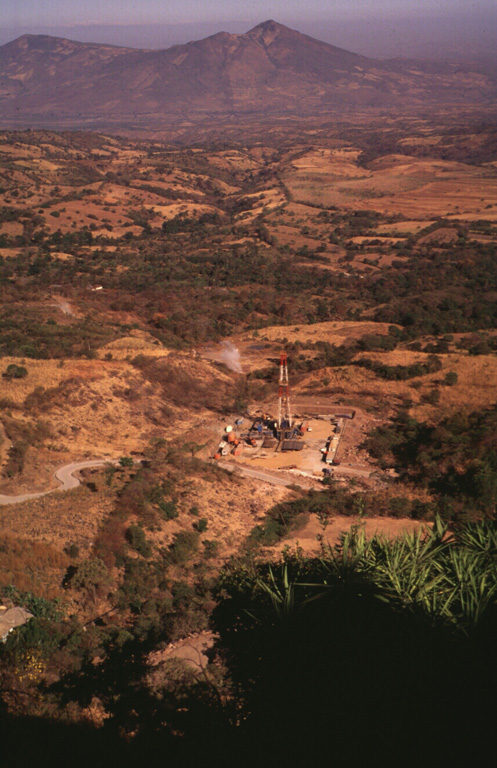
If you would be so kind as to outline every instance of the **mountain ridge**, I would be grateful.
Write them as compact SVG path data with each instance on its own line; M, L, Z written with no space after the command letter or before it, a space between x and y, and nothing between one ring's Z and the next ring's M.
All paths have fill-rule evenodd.
M0 47L0 107L4 120L24 125L45 119L52 125L66 121L107 121L116 125L149 120L201 119L207 116L294 115L321 114L329 110L357 107L366 108L400 104L423 104L453 101L463 103L488 102L496 97L495 78L480 72L473 72L456 64L393 59L389 60L372 59L315 39L269 19L241 35L220 32L202 39L164 49L141 49L75 41L43 35L24 35Z

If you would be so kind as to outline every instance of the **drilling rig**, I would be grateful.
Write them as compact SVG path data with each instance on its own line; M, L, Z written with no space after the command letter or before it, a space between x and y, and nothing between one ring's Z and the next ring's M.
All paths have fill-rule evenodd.
M303 449L305 444L301 438L303 433L302 426L295 426L290 405L290 393L288 375L287 355L283 351L280 356L280 367L278 393L278 416L276 421L271 415L263 415L256 418L248 435L249 440L253 446L259 437L263 438L263 448L273 448L277 451L299 451Z
M278 430L280 439L285 438L285 432L291 431L292 427L292 418L290 404L289 383L288 378L287 355L283 351L280 356L279 392L278 411Z

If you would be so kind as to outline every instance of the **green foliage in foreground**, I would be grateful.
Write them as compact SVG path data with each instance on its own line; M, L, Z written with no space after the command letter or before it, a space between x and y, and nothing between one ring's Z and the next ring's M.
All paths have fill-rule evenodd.
M158 665L151 654L168 635L170 610L185 610L200 597L198 587L183 579L170 583L165 608L151 625L147 605L135 599L138 580L151 580L144 558L132 558L124 566L131 580L124 581L121 596L134 603L133 618L126 627L93 627L57 634L52 642L67 652L75 643L79 649L77 664L66 658L66 670L54 684L44 689L47 718L12 718L5 722L11 734L28 736L38 722L52 727L63 744L70 744L79 730L85 733L85 759L104 753L120 756L120 766L163 766L165 753L171 765L225 764L250 765L317 765L331 750L339 765L382 765L386 753L399 765L452 765L469 749L474 762L480 763L494 740L497 624L497 526L493 523L468 524L451 532L438 520L432 528L391 541L378 537L367 540L361 527L354 527L333 547L323 546L318 557L304 557L301 552L285 553L279 563L233 560L222 571L216 590L217 603L210 622L216 638L204 667L183 666L177 658ZM97 696L107 715L100 727L65 722L59 713L84 711ZM43 640L49 664L49 635L28 637L38 648Z
M377 599L390 604L397 610L409 609L432 623L443 623L459 633L470 634L487 610L494 610L497 606L497 525L487 521L462 526L450 535L446 526L438 517L431 528L422 528L393 540L378 536L367 538L363 526L353 526L334 547L323 544L320 557L310 558L300 555L287 555L279 566L263 563L248 569L229 565L221 575L220 587L224 594L243 596L253 607L246 607L248 617L256 604L263 613L271 606L277 618L289 618L290 613L302 610L309 602L329 598L335 590L360 584L367 585Z
M314 760L328 750L344 765L380 765L387 752L404 765L419 765L428 754L434 759L428 765L451 764L461 749L482 755L491 742L496 708L491 697L497 678L494 647L497 640L497 530L493 523L470 524L451 534L439 521L430 532L405 535L397 540L367 539L360 528L351 529L335 547L323 547L319 557L307 558L300 553L285 555L280 563L243 563L228 565L220 578L220 601L213 614L213 627L219 636L216 651L228 668L243 711L243 733L246 745L280 745L286 759Z

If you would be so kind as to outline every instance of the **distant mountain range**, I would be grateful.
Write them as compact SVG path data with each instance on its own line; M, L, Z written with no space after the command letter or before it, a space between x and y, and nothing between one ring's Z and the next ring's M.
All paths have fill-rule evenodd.
M316 40L273 21L267 21L242 34L219 33L201 40L161 50L143 50L77 42L43 35L25 35L0 47L0 125L80 127L150 125L173 121L252 116L313 115L341 109L430 104L493 104L497 95L497 74L463 64L397 59L377 61Z

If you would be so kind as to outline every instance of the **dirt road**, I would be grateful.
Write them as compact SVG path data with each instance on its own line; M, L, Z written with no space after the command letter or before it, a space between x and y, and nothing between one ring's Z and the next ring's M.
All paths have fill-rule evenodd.
M241 464L222 461L216 463L228 471L240 474L245 477L255 479L275 485L284 486L297 485L306 490L316 486L315 484L320 482L319 478L313 478L309 477L307 481L297 474L293 477L273 475L258 469L253 469ZM334 476L347 476L368 478L371 473L370 469L366 470L350 466L341 466L333 468Z
M296 485L306 490L314 487L314 483L311 477L308 482L303 482L301 477L286 477L273 475L261 470L249 468L244 465L221 461L216 461L218 465L230 472L241 475L245 477L262 481L271 484L281 486L287 486Z
M0 506L10 504L19 503L46 495L53 492L70 490L79 486L81 482L75 473L83 469L105 466L107 464L119 464L118 460L93 459L84 461L74 462L63 466L55 471L54 476L60 484L59 488L41 492L27 493L13 496L0 494ZM306 479L298 475L294 477L273 475L258 469L253 469L237 463L218 461L217 464L230 472L237 473L244 477L254 479L274 485L287 487L293 485L298 486L305 490L315 487L319 481L318 477ZM342 474L369 477L370 472L350 467L340 467L335 470L336 475Z
M94 459L67 464L55 471L54 476L61 484L59 488L41 492L29 493L13 496L0 494L0 505L19 503L46 495L53 492L70 490L79 486L81 481L75 475L79 470L96 467L103 466L109 463L114 464L118 464L118 460L112 460Z

